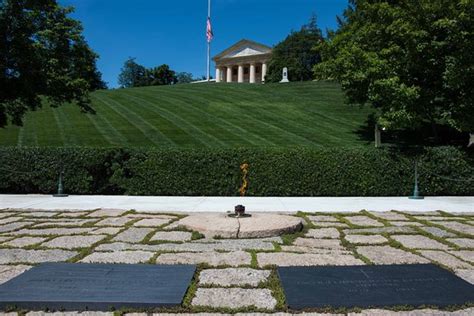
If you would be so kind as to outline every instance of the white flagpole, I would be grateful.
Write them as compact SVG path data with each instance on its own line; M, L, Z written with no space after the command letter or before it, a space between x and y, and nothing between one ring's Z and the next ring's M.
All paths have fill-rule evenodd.
M207 80L209 83L210 79L210 55L211 49L210 45L211 45L209 40L208 39L207 56ZM208 0L208 19L210 19L211 13L211 0Z

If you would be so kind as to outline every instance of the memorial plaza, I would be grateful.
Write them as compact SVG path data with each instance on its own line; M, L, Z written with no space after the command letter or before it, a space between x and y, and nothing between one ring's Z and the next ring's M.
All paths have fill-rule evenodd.
M241 312L241 316L251 312L289 314L296 311L288 310L276 269L280 267L323 266L366 266L432 263L453 273L469 283L474 284L474 212L448 212L431 210L426 212L395 211L385 212L366 211L354 212L294 212L283 215L269 212L252 214L256 218L267 215L266 227L274 230L270 233L254 226L250 235L245 235L244 219L236 219L240 224L235 236L223 236L225 231L232 231L232 224L219 226L217 219L227 217L226 212L214 213L159 212L119 209L64 209L6 208L0 211L0 284L5 282L41 263L50 262L168 265L193 264L198 267L179 311L163 309L161 312L219 314ZM429 308L406 311L391 311L382 309L352 310L316 310L324 315L473 315L473 307L465 306L446 311ZM302 231L279 231L282 221L271 219L276 216L284 216L294 224L302 224ZM21 311L22 315L72 315L59 312ZM191 223L197 223L209 215L214 225L196 225L197 230L189 229ZM88 312L83 315L113 316L113 312ZM19 311L14 311L5 315L16 315ZM306 315L321 315L307 312Z

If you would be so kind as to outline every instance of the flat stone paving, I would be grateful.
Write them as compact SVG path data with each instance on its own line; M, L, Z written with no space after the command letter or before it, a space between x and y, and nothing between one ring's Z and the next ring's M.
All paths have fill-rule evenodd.
M183 215L147 213L110 209L71 211L64 210L46 211L8 209L0 211L0 283L5 282L34 265L42 262L65 261L71 262L173 264L203 264L196 277L196 290L193 296L188 298L191 307L205 312L207 308L223 308L252 310L256 308L270 312L283 312L277 306L278 294L273 291L271 277L275 266L346 265L422 263L434 263L453 270L457 275L474 285L474 213L452 214L441 212L414 213L400 212L361 212L357 214L305 214L305 219L295 216L295 223L308 221L314 225L293 236L262 238L221 239L224 236L203 238L189 231L185 231L176 223L183 219ZM453 312L442 312L434 310L419 310L407 312L396 312L384 310L367 310L349 315L473 315L474 308ZM111 313L88 312L79 314L73 312L61 313L28 312L27 316L112 316ZM249 231L240 237L252 235ZM284 312L273 315L291 315ZM144 313L129 316L145 316ZM253 225L246 224L247 229Z

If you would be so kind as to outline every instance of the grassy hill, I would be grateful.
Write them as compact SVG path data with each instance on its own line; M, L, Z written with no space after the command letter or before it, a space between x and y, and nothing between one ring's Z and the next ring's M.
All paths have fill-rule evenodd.
M94 92L91 96L97 115L81 114L77 106L66 105L56 109L47 106L26 116L24 127L20 128L11 126L0 130L0 145L27 146L80 146L99 147L122 146L144 147L148 146L161 147L222 147L275 146L357 146L366 145L367 141L361 139L357 131L363 128L370 110L344 105L342 92L337 84L322 82L256 85L220 84L183 85L126 89Z

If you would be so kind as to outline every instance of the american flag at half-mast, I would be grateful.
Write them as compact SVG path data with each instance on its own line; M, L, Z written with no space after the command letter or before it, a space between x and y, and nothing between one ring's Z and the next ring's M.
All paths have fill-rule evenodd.
M214 36L212 29L211 20L209 16L207 19L207 23L206 34L208 43L210 43L212 40Z

